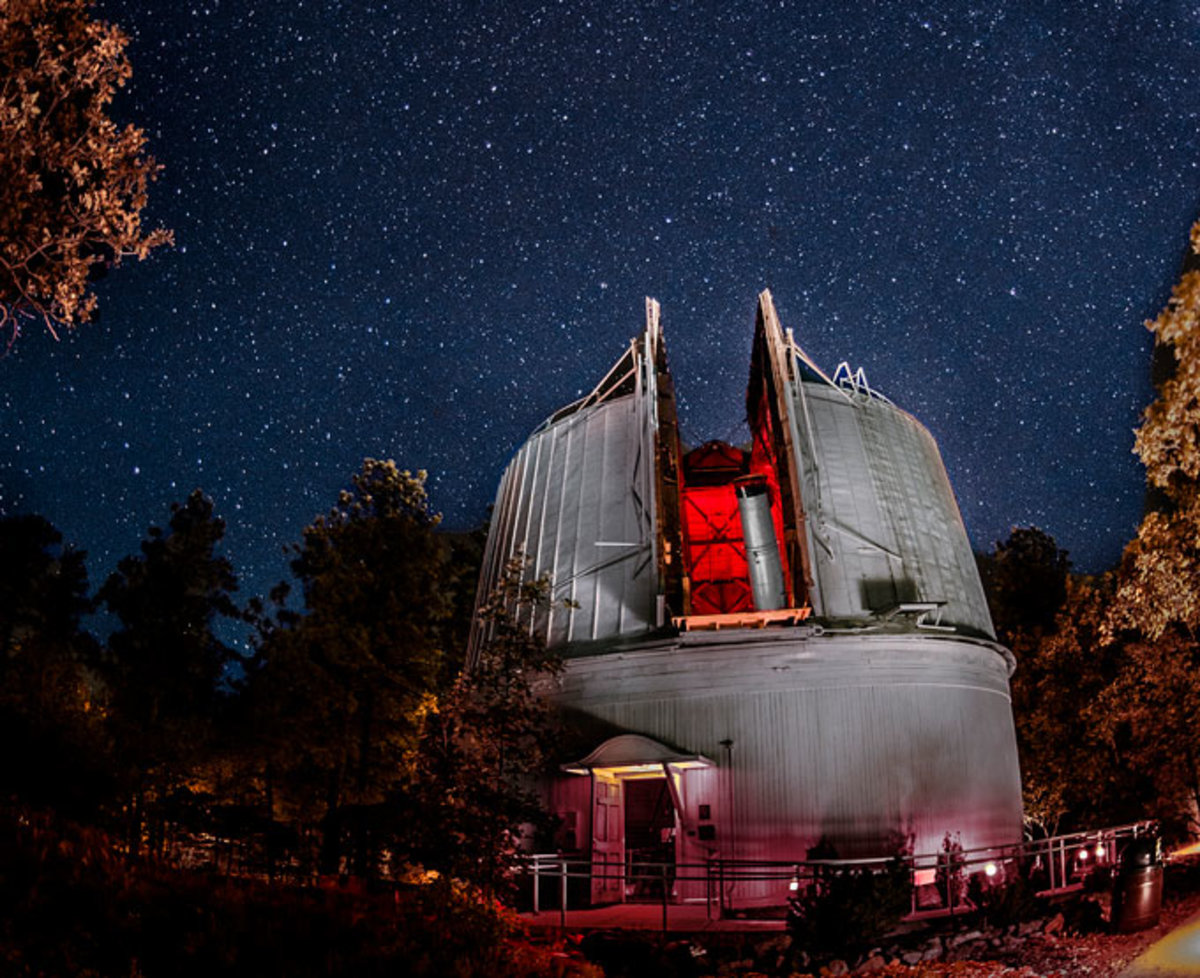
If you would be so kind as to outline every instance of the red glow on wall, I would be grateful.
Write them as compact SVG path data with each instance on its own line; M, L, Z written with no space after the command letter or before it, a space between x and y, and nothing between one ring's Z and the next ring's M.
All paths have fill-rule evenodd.
M690 613L695 615L749 612L755 610L748 574L740 515L732 481L745 473L745 453L733 446L719 442L709 442L690 452L684 458L684 483L681 494L681 508L686 562L690 583Z

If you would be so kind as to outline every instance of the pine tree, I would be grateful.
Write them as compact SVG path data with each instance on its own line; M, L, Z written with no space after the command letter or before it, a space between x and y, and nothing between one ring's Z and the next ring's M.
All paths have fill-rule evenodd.
M357 873L370 873L372 823L382 816L379 806L395 790L422 727L422 718L436 687L454 597L447 581L448 547L435 531L439 518L429 510L423 474L399 470L394 462L368 459L331 511L305 529L291 566L301 586L304 613L283 611L265 632L250 688L257 715L257 737L265 752L264 787L271 794L271 813L322 826L324 870L334 872L348 847Z
M97 596L120 621L120 627L109 637L106 676L110 689L111 721L119 756L124 762L133 800L130 845L139 845L143 820L155 826L160 816L151 810L179 791L211 740L224 702L220 688L227 667L237 656L218 636L215 628L221 618L240 619L243 615L232 598L238 583L229 560L216 553L226 526L214 513L213 502L196 489L183 504L175 504L167 531L151 526L137 556L124 557Z
M1071 564L1067 552L1059 548L1053 537L1036 527L1014 528L1006 541L998 541L993 556L984 564L989 606L999 641L1015 650L1037 636L1053 631L1056 616L1066 599L1067 580Z
M413 833L417 856L422 864L496 892L507 888L523 828L544 826L546 818L535 790L558 731L556 716L542 689L562 672L562 659L528 630L529 609L549 601L549 580L524 581L525 559L518 555L509 561L499 584L477 613L487 636L474 660L430 718L418 753L408 801L425 815L419 833Z
M41 516L26 515L0 519L0 732L5 743L22 745L19 750L6 751L0 763L0 782L27 801L51 804L89 816L108 791L105 748L95 671L99 651L96 641L82 630L81 618L90 608L85 553L63 543L62 534Z

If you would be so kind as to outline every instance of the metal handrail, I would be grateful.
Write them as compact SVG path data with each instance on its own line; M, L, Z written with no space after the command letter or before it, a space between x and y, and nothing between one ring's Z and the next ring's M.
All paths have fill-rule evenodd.
M542 880L556 880L559 892L558 911L565 926L570 879L618 881L623 887L635 882L657 881L665 931L672 891L682 882L703 883L708 917L712 919L714 908L724 916L731 891L740 883L780 883L789 899L819 886L832 874L851 872L877 873L902 860L911 874L913 892L909 919L957 913L974 909L966 894L966 879L975 873L1034 875L1046 884L1036 891L1040 896L1077 890L1095 869L1115 864L1118 848L1124 841L1157 833L1157 822L1144 821L1011 844L962 849L949 842L937 853L852 859L764 860L726 858L715 854L704 863L646 862L608 863L597 867L589 858L565 856L560 853L539 853L520 856L520 865L532 880L533 914L541 913ZM919 899L923 888L934 887L940 906L923 911Z

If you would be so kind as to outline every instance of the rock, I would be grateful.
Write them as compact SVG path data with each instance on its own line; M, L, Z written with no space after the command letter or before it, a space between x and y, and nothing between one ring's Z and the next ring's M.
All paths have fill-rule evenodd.
M851 973L848 965L843 959L833 959L819 972L824 977L834 978Z
M968 943L982 939L984 935L978 930L970 930L954 935L946 940L946 944L947 948L956 948Z
M1023 922L1018 925L1017 934L1021 937L1026 937L1041 932L1045 924L1045 920L1039 918L1032 920Z
M923 952L919 950L913 950L905 953L901 955L901 960L903 964L913 966L927 960Z
M872 974L883 970L887 967L887 963L884 957L879 954L873 954L866 959L863 963L859 965L853 974Z
M1060 934L1063 932L1065 925L1065 919L1062 913L1058 913L1044 926L1043 933L1048 936Z
M943 956L943 962L950 963L976 959L986 948L986 942L979 940L961 943L953 947L948 947Z

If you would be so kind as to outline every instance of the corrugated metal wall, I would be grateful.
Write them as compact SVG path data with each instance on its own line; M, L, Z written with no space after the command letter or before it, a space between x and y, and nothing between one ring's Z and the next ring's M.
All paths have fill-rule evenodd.
M810 559L815 579L814 614L823 618L862 618L901 602L944 602L942 620L992 637L994 631L967 534L934 438L916 419L882 399L863 394L850 394L820 382L803 382L794 390L795 417L802 430L797 440L803 448L802 496L810 527Z
M654 402L640 392L589 406L539 430L521 448L502 476L484 561L483 590L497 582L505 560L520 550L530 558L529 579L548 573L557 605L541 613L534 625L551 647L642 634L655 627L658 589L654 512L653 433L647 415ZM570 610L560 606L564 597L578 605Z
M1021 792L1007 680L1008 663L994 646L968 639L905 635L807 635L795 629L789 634L706 636L638 652L571 660L559 701L614 725L710 756L732 777L732 814L719 829L727 856L735 835L738 858L799 859L824 837L845 857L886 854L891 840L911 837L916 852L938 851L945 833L958 833L967 848L1014 843L1021 838Z

